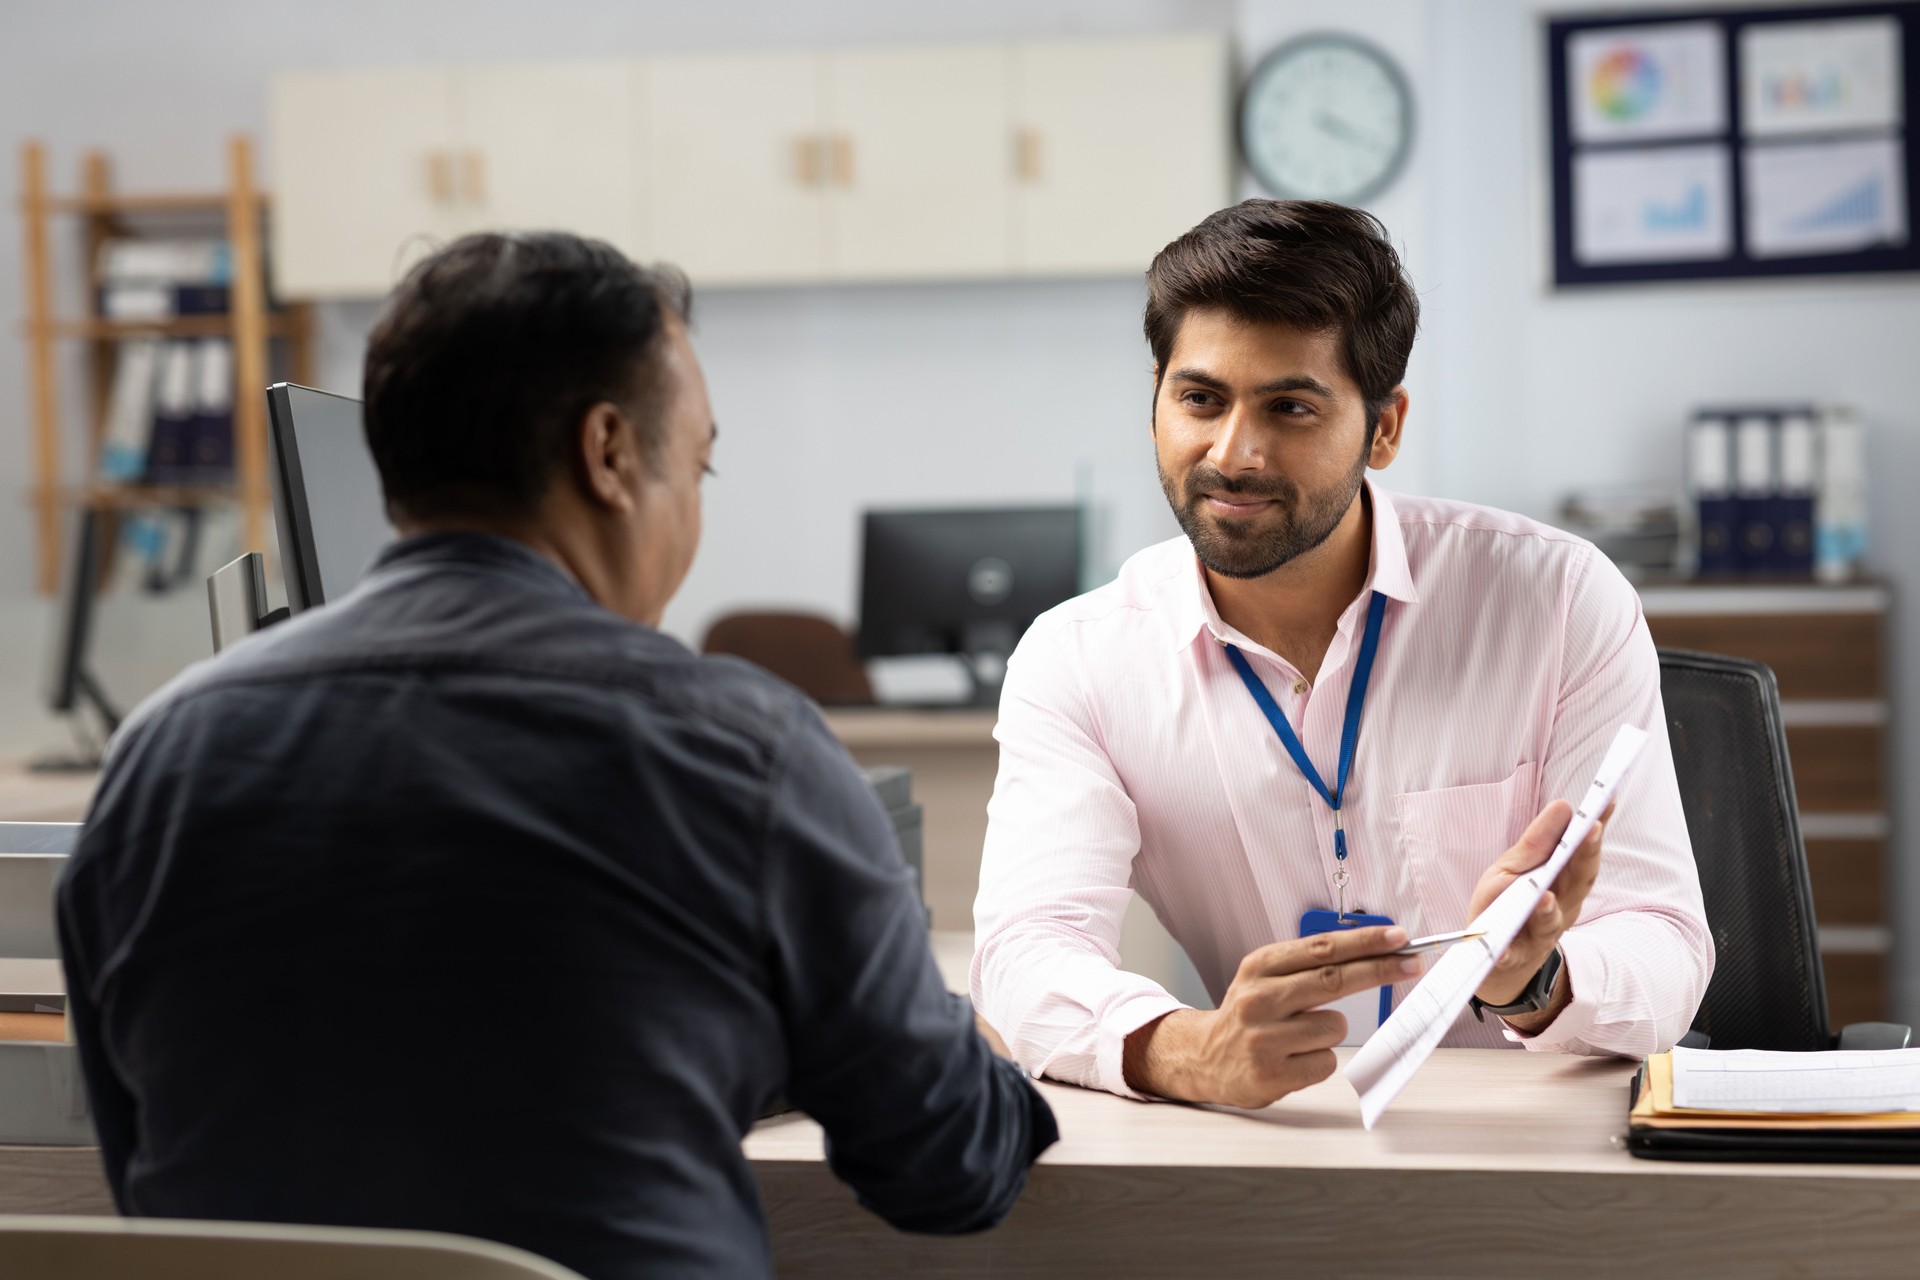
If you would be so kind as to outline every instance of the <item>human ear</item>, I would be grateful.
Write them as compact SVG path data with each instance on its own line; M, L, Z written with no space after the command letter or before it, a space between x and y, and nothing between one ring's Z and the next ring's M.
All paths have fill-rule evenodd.
M1392 392L1389 400L1381 409L1368 460L1368 467L1377 470L1384 469L1394 461L1401 447L1403 429L1410 405L1409 396L1404 386L1397 386Z
M579 424L578 455L585 488L595 502L604 507L625 514L634 508L636 500L632 478L635 472L637 442L633 428L616 406L609 402L599 402L588 409Z

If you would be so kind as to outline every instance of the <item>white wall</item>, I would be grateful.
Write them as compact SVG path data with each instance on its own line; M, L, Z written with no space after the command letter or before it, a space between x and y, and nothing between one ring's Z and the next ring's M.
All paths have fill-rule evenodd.
M724 431L707 548L668 622L691 639L729 602L785 601L852 616L855 509L870 502L1072 500L1077 476L1116 513L1117 536L1138 544L1168 533L1145 452L1146 360L1137 332L1140 297L1132 281L712 293L699 299L699 339ZM332 0L325 4L222 0L8 0L0 27L0 208L15 209L18 173L11 147L30 135L50 143L55 184L71 190L83 147L106 147L126 188L217 187L230 131L264 132L266 82L279 69L389 63L508 61L691 51L1231 29L1229 0L979 0L963 5L866 0L735 0L699 5L650 0ZM10 322L0 343L0 741L0 753L58 744L65 734L36 707L51 610L32 594L31 526L23 495L30 480L24 351ZM208 649L203 600L191 591L157 603L136 596L108 601L99 622L96 665L110 690L129 702ZM370 307L324 308L322 359L326 385L353 391ZM22 291L17 254L0 251L0 317L17 317ZM78 455L78 367L66 383ZM209 562L236 553L230 541L216 540Z
M1405 249L1426 313L1413 368L1411 441L1391 483L1546 515L1573 485L1677 477L1676 426L1702 400L1772 396L1852 400L1874 426L1876 560L1901 600L1919 586L1903 562L1920 533L1919 363L1920 285L1911 280L1638 287L1560 295L1546 290L1539 0L977 0L969 5L745 0L694 6L655 0L357 0L327 4L12 0L0 44L0 135L49 139L59 181L70 184L81 146L108 146L127 186L215 185L227 132L263 129L264 82L275 69L379 62L478 61L687 50L1202 29L1236 31L1248 59L1307 27L1340 27L1369 35L1406 63L1419 103L1415 158L1404 181L1376 205ZM690 638L727 604L789 602L852 616L856 510L883 502L1068 499L1084 488L1117 512L1111 550L1163 532L1144 429L1147 387L1136 281L710 292L698 300L698 332L723 430L706 547L668 624ZM30 708L48 619L29 594L27 477L22 345L0 340L0 572L0 748L55 740ZM135 696L205 648L204 618L195 593L158 606L116 601L103 618L99 667L114 690ZM351 390L369 307L338 307L325 316L324 381ZM1896 798L1920 786L1920 712L1899 716L1892 790ZM1905 936L1920 924L1911 824L1900 824L1895 889ZM1897 688L1920 689L1920 643L1900 607L1895 634ZM1903 1014L1920 1014L1920 946L1899 952ZM15 256L0 252L0 317L21 297ZM15 172L0 168L0 205L13 209Z

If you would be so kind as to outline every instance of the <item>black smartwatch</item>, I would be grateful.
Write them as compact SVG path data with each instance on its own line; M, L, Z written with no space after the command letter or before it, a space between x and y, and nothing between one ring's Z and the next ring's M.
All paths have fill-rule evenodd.
M1498 1006L1487 1004L1476 996L1470 997L1469 1003L1477 1020L1484 1021L1486 1014L1507 1018L1538 1012L1549 1007L1563 966L1562 953L1555 947L1527 986L1513 1002Z

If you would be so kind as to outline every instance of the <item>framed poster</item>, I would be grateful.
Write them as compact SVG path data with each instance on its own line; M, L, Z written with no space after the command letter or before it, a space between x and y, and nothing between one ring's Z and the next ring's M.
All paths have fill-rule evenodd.
M1882 3L1734 10L1669 11L1558 18L1547 23L1555 285L1920 270L1920 245L1913 222L1920 181L1909 131L1920 114L1920 5Z

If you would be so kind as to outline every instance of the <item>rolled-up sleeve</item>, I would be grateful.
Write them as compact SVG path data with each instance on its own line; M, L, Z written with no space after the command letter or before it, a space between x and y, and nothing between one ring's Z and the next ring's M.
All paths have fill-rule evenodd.
M1125 1082L1121 1055L1126 1036L1183 1004L1152 980L1121 970L1118 944L1141 838L1135 808L1104 749L1075 652L1075 623L1051 614L1030 627L1009 663L995 734L1001 749L975 908L976 942L970 978L974 1003L1007 1043L1016 1060L1033 1074L1140 1098Z
M1619 725L1630 723L1648 730L1650 740L1620 791L1606 833L1599 874L1575 925L1564 934L1559 947L1572 985L1573 1001L1540 1035L1507 1034L1530 1049L1638 1057L1668 1049L1690 1026L1713 972L1714 953L1680 796L1661 697L1657 654L1633 588L1605 558L1592 551L1569 576L1560 694L1541 780L1541 795L1579 796Z

